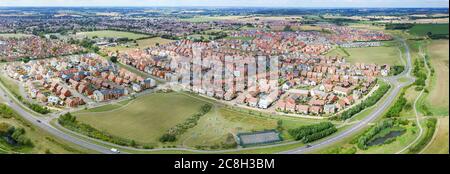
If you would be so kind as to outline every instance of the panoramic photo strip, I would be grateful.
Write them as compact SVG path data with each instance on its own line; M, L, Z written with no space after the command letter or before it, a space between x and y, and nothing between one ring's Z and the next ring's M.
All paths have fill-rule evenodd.
M21 154L315 154L449 154L449 21L448 0L225 0L0 0L0 157ZM196 164L179 158L171 164L175 168L207 167L209 162ZM269 158L260 161L253 159L266 169L279 165L276 160ZM223 164L226 168L230 166L225 158Z

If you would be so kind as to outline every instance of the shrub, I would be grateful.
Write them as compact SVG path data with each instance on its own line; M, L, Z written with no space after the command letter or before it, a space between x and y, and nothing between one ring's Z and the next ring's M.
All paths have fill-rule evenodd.
M337 131L337 130L333 124L329 122L324 122L320 123L311 125L303 126L293 129L289 129L288 132L295 140L301 140L305 143L311 142L320 139L329 135Z

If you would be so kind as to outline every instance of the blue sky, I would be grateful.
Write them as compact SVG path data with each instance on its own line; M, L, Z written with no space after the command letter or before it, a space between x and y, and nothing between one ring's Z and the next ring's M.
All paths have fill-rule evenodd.
M0 6L236 6L247 7L251 6L266 7L443 7L448 8L449 0L0 0Z

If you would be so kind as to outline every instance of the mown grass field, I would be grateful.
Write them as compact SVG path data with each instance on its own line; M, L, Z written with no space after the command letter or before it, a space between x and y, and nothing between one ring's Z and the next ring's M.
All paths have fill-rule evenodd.
M432 78L432 82L430 92L426 100L431 111L437 115L448 115L449 107L449 48L449 40L432 40L428 47L428 50L430 58L430 62L433 67L435 71L435 75Z
M427 35L428 32L430 32L433 34L449 34L449 24L415 24L410 30L409 28L409 33L420 36L424 36Z
M443 117L439 118L439 123L437 126L437 132L435 133L435 137L431 140L430 144L422 151L422 153L427 154L449 154L449 117L447 116L448 117Z
M84 35L87 37L91 38L95 36L99 37L100 38L104 37L111 38L127 38L133 40L143 38L149 36L144 34L140 34L129 32L118 31L110 30L100 30L98 31L80 32L76 34L78 35Z
M383 46L379 47L375 47L353 48L337 48L333 50L326 54L326 55L331 56L342 56L346 57L347 62L354 63L369 63L382 64L397 65L401 64L400 54L398 49L395 47L391 46L387 47L386 46ZM348 55L346 53L347 51Z

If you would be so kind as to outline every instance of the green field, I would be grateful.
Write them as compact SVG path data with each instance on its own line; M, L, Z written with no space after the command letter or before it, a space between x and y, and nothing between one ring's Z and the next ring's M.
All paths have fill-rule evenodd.
M354 63L367 63L384 64L397 65L401 64L400 54L398 49L395 47L391 46L387 47L386 46L383 46L379 47L375 47L353 48L336 48L333 50L327 53L326 55L331 56L342 56L346 57L347 62Z
M188 18L184 18L180 19L180 21L193 22L199 22L197 23L204 22L218 21L225 20L237 20L243 18L243 16L195 16L197 17Z
M19 38L33 36L28 34L23 34L17 33L19 34L13 33L0 33L0 37L11 38Z
M208 113L199 120L197 125L186 132L177 137L177 142L163 144L158 141L159 137L164 134L166 130L185 120L193 114L197 112L201 105L212 102L212 100L191 94L185 93L176 93L155 93L140 97L128 103L126 107L121 107L117 105L109 105L74 113L80 121L93 126L98 129L120 137L125 137L143 143L152 145L155 147L161 147L169 145L180 146L194 148L198 146L210 147L218 145L226 141L227 137L231 135L235 135L240 132L247 132L276 129L278 124L278 120L282 119L282 126L284 130L300 126L319 122L316 120L312 120L284 117L273 118L253 113L251 114L247 111L239 111L221 106L217 105ZM282 135L284 139L289 140L291 139L287 132L283 130ZM109 109L113 109L110 111L104 111Z
M156 46L156 44L160 44L161 45L173 42L173 40L166 39L159 37L153 37L155 38L142 39L136 40L136 44L138 45L132 46L124 46L106 47L102 49L105 51L110 52L121 51L119 52L126 51L137 49L142 49Z
M449 117L443 117L441 118L437 118L439 119L439 123L437 126L437 132L436 132L434 137L431 141L429 145L422 151L422 153L427 154L449 154Z
M449 33L449 24L415 24L410 30L409 28L409 33L420 36L424 36L427 35L428 32L430 32L433 34L441 34L448 35Z
M448 115L449 107L448 108L449 102L449 44L449 40L432 40L428 47L428 50L430 58L430 62L432 66L436 73L432 76L432 80L430 92L426 100L427 104L432 112L436 115Z
M78 117L80 121L90 124L100 130L103 130L115 135L135 140L139 142L152 144L158 142L158 138L168 129L182 122L197 111L206 102L199 101L177 93L155 93L137 99L125 107L109 112L76 113L75 115Z
M149 36L144 34L140 34L129 32L118 31L110 30L99 30L99 31L81 32L77 33L77 35L83 35L90 38L96 36L100 38L106 37L107 38L127 38L133 40L147 37Z
M20 97L21 94L19 90L19 84L10 78L4 75L0 75L0 80L7 89L12 93L16 95L19 95Z

